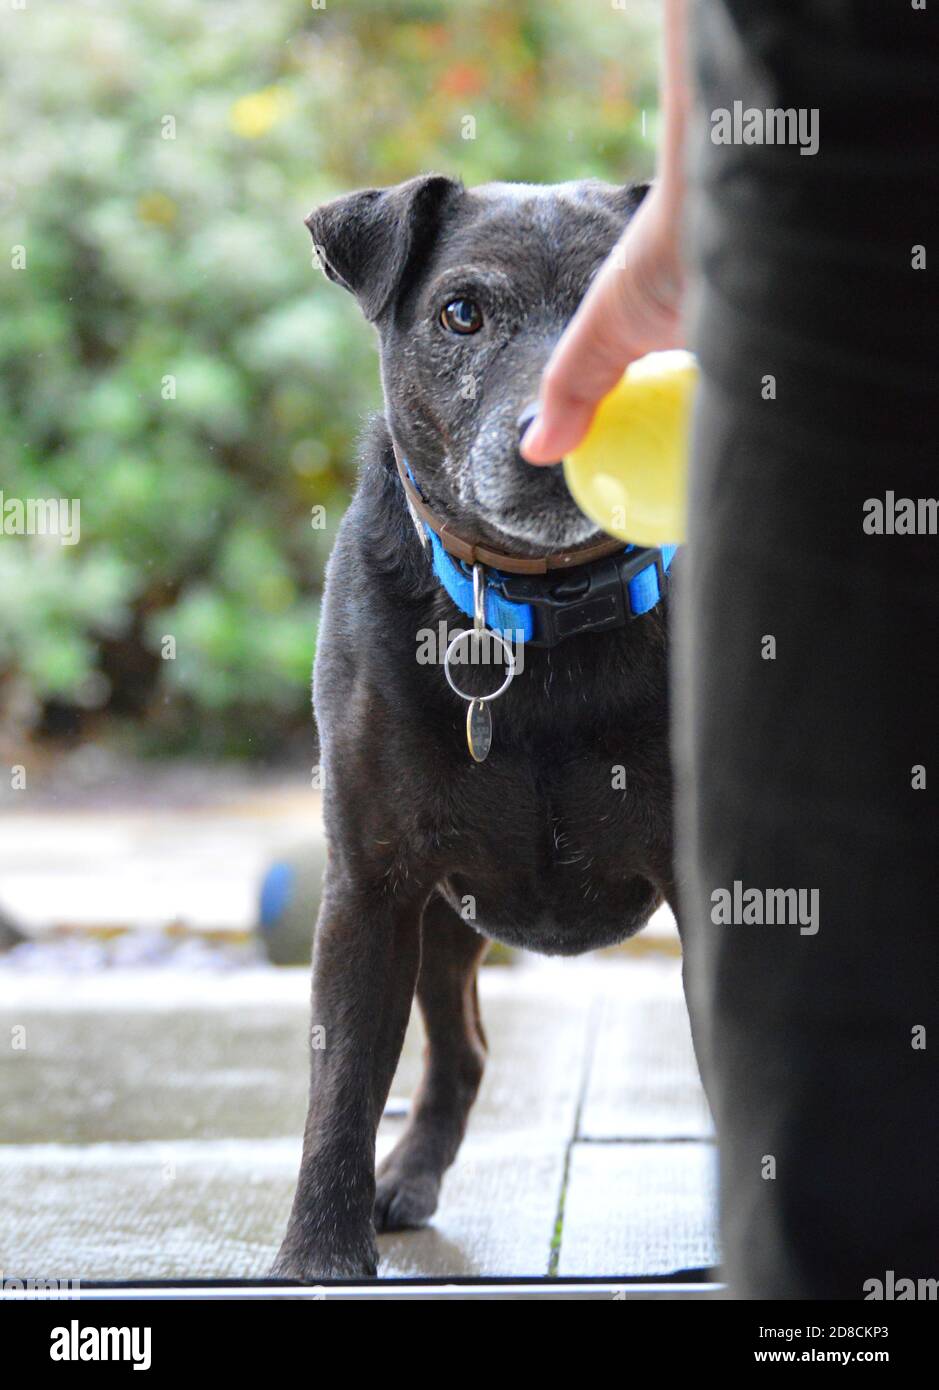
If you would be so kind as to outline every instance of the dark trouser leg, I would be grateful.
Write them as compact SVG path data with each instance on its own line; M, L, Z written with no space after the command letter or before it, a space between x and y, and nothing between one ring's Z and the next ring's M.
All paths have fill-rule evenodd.
M812 7L748 0L748 4L704 5L700 55L703 127L713 109L744 105L819 108L819 152L811 157L789 148L707 146L693 229L704 273L695 337L704 372L692 482L691 533L680 571L674 678L686 975L696 1042L721 1144L723 1235L727 1273L737 1296L863 1298L868 1280L939 1275L939 1006L937 681L938 541L936 534L868 534L869 499L936 497L934 306L927 276L911 263L935 222L938 177L926 150L927 111L939 86L939 68L914 11L849 3ZM742 887L817 890L818 931L803 934L799 925L721 924L714 893ZM753 81L757 52L765 84Z

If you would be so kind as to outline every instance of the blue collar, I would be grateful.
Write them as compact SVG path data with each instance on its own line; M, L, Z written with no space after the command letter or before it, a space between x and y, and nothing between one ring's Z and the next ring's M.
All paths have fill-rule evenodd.
M676 546L670 545L655 549L629 545L622 552L564 570L536 576L509 575L487 565L485 573L485 613L487 626L506 638L548 648L577 633L618 628L652 610L664 595ZM422 518L421 523L430 543L434 574L457 607L468 617L473 618L473 587L472 566L448 554L438 534ZM408 464L404 461L409 479L419 493L419 487Z

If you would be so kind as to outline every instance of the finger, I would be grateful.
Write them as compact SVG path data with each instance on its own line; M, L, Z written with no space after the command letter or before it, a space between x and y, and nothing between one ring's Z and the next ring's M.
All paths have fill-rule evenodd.
M542 380L539 413L520 445L523 457L533 463L557 462L583 439L590 425L598 403L617 383L629 361L635 356L623 343L621 327L611 324L612 315L604 297L587 298L561 338L548 364Z
M537 465L558 463L586 434L592 421L596 408L595 404L581 403L568 399L566 404L561 407L559 415L552 416L547 426L542 415L538 416L529 428L520 445L522 456L530 463Z

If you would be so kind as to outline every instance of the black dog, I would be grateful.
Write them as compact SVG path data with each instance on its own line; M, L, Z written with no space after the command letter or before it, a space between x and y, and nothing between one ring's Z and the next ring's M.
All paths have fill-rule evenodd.
M490 938L545 954L575 954L620 941L639 930L663 899L673 904L671 781L667 731L664 566L659 553L624 551L576 510L558 468L532 468L518 454L520 412L534 396L550 351L646 190L586 181L551 187L494 184L471 190L446 177L425 176L396 187L354 193L315 211L307 221L327 276L350 290L379 333L386 412L368 434L359 484L331 557L315 675L315 707L321 737L329 859L314 948L313 1019L322 1048L314 1044L310 1102L298 1188L275 1273L307 1279L375 1274L377 1229L422 1225L435 1210L443 1174L457 1153L482 1073L486 1045L477 1007L476 973ZM532 619L514 681L490 706L474 705L473 757L466 744L467 707L449 686L440 660L421 659L429 632L465 630L480 597L490 626L515 628L519 612ZM407 1131L375 1176L375 1134L397 1064L415 989L429 1039L426 1070ZM505 668L452 666L458 685L481 695L503 682ZM654 580L652 601L637 602L632 577Z

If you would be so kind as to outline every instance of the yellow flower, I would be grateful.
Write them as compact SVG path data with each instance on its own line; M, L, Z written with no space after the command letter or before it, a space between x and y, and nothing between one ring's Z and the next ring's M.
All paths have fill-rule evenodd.
M137 200L136 209L138 217L142 220L149 223L162 226L170 226L175 222L178 211L177 204L163 192L155 191L141 195Z
M292 94L274 85L239 98L232 106L229 119L231 127L243 139L256 139L266 134L289 112L293 105Z

